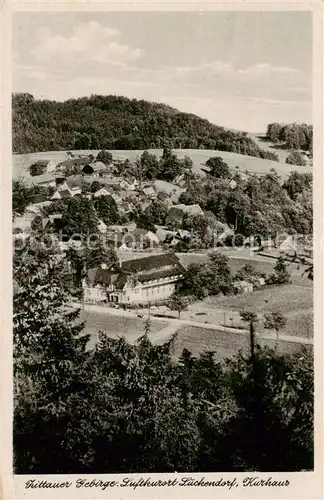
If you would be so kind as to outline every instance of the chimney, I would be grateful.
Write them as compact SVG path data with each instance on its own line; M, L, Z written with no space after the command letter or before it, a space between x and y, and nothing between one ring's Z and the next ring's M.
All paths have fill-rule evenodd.
M119 256L119 264L120 270L122 267L122 258L123 257Z

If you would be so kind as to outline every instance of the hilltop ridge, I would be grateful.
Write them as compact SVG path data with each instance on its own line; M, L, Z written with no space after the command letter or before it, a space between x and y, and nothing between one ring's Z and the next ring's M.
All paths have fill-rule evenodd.
M28 153L59 150L101 149L132 150L139 149L160 148L166 145L172 148L187 149L207 149L225 151L278 161L277 154L264 150L245 132L236 132L214 124L193 114L182 112L165 104L111 95L104 96L96 95L61 102L35 99L30 93L19 93L12 96L13 120L13 153Z

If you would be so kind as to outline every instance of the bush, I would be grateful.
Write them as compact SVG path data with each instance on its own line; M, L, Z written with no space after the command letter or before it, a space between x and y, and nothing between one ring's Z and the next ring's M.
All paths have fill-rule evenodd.
M288 155L286 159L286 163L292 165L305 166L307 163L305 159L301 153L297 151L293 151Z

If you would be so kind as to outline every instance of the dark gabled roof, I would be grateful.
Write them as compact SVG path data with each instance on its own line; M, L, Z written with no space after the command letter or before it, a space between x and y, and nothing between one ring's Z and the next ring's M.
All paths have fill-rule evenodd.
M178 275L183 273L185 271L182 269L178 268L178 265L173 268L164 270L159 270L153 271L150 273L141 274L138 278L140 282L144 283L149 281L166 278L170 276Z
M83 179L82 175L76 175L72 176L68 176L66 179L66 181L70 189L77 187L81 188L82 187Z
M87 273L87 279L90 284L94 286L98 284L109 284L110 282L111 272L107 269L95 268L93 269L89 269Z
M69 190L67 190L63 189L65 190L60 190L59 192L61 199L71 198L71 194Z
M31 201L32 204L42 203L43 202L48 200L47 194L43 193L39 193L39 194L34 195Z
M106 168L105 164L99 161L90 163L84 166L89 166L96 172L102 171L106 170Z
M41 166L43 167L47 167L48 163L50 163L51 159L40 159L33 163L33 165Z
M76 167L85 165L91 163L91 161L90 157L87 156L87 157L76 158L72 158L64 161L59 164L60 166L71 167Z
M50 173L46 173L38 176L34 176L31 181L35 184L44 183L55 181L55 179L54 175Z
M89 270L87 274L88 282L94 286L97 284L108 284L113 283L119 288L123 288L129 276L134 278L133 274L139 276L135 276L141 283L153 280L181 274L185 271L184 267L180 264L178 257L173 253L167 253L169 254L154 255L147 257L127 261L122 263L121 267L117 264L112 265L109 269L104 269L98 268Z
M205 211L204 211L203 215L208 218L215 219L216 219L216 218L215 214L211 211L207 211L209 210Z
M170 209L167 217L171 218L175 217L176 218L183 218L184 214L184 213L183 209L176 207L171 207Z
M132 260L127 261L122 263L121 269L126 272L135 273L145 271L149 271L163 267L172 265L176 266L180 266L182 272L183 269L178 258L174 253L170 253L166 254L160 254Z

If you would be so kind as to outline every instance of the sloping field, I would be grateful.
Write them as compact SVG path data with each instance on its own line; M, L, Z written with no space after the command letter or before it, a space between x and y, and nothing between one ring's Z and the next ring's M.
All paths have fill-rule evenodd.
M85 326L84 333L90 334L90 340L87 348L93 348L98 338L98 331L106 332L109 336L115 338L123 336L129 341L132 342L137 338L144 334L145 330L145 319L137 318L131 318L100 313L95 312L81 311L80 318L81 321L85 321ZM168 322L156 321L152 320L150 324L151 332L152 336L167 326Z
M178 331L178 336L176 342L174 356L179 357L185 347L196 356L205 350L214 351L216 360L220 361L226 358L229 358L235 355L241 350L246 354L249 349L249 334L237 334L212 330L191 326L183 326ZM302 347L298 344L278 341L278 351L281 353L293 353L298 352ZM275 348L275 342L270 340L256 340L262 346L266 345L271 348ZM306 346L306 348L312 351L312 346Z
M210 157L219 156L232 167L239 166L240 170L261 175L269 172L271 168L275 168L280 175L285 179L289 175L290 171L297 170L300 172L306 172L310 171L310 167L301 167L293 166L282 163L257 158L230 152L198 149L179 149L173 151L181 158L187 155L192 159L194 165L193 170L197 173L204 174L202 170L206 162ZM52 152L47 152L13 155L13 178L21 177L30 178L27 168L38 159L52 158L57 164L67 158L66 151L54 151ZM138 156L142 154L143 150L111 150L114 159L124 160L127 158L133 160ZM90 153L96 155L98 150L89 151L88 149L83 151L73 151L77 155L82 155ZM159 156L163 153L161 149L151 149L150 152Z
M205 300L204 304L209 307L211 311L219 308L228 310L238 312L244 309L254 309L260 314L265 314L274 310L278 310L286 317L287 321L285 328L280 331L284 334L305 337L313 337L313 287L299 286L293 284L281 285L283 286L265 287L259 290L248 293L225 297L211 297ZM263 322L260 322L256 328L259 331L263 331Z
M266 140L266 134L258 133L254 134L250 133L249 135L257 144L261 149L268 151L273 152L277 154L279 158L279 161L285 163L286 158L289 154L289 150L282 149L279 147L274 147L274 144L269 141Z

